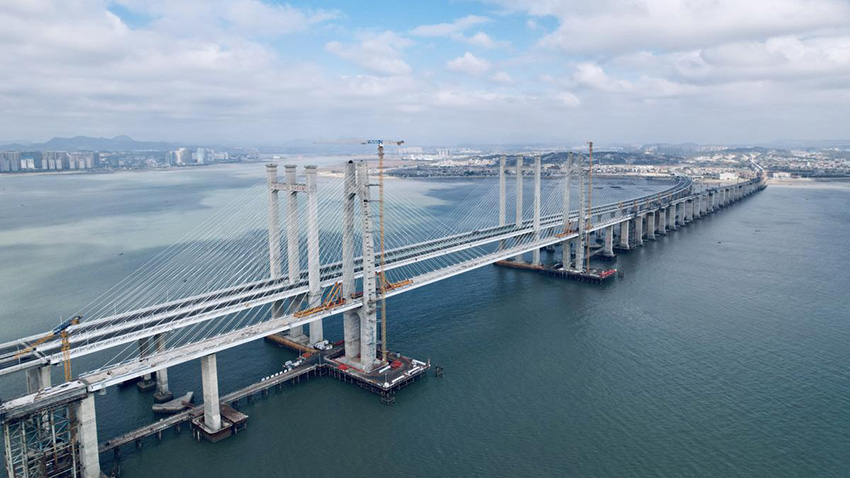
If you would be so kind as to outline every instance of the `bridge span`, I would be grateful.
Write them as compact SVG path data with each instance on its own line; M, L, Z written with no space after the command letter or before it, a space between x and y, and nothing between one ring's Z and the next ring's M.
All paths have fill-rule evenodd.
M507 222L507 165L504 157L499 164L498 225L464 231L392 247L381 253L375 244L378 233L367 163L346 163L341 194L341 260L321 261L316 167L305 167L305 183L297 184L296 167L287 165L282 182L275 164L267 164L268 218L268 277L90 319L68 327L70 350L64 350L59 336L32 346L41 336L29 336L0 345L0 375L25 372L29 393L0 404L5 443L5 462L8 476L101 476L93 394L136 378L156 388L159 397L169 397L167 368L192 360L201 359L203 379L203 424L212 431L221 425L215 353L275 334L289 334L287 339L307 345L323 341L323 319L343 315L344 353L339 363L367 372L387 365L379 357L378 302L503 260L523 261L524 254L531 253L533 265L541 265L541 248L561 246L563 269L582 271L588 267L589 244L601 238L601 247L593 251L605 258L640 246L644 242L719 210L766 187L763 170L754 165L754 178L734 184L699 187L688 177L670 177L665 190L628 199L591 206L588 176L580 158L568 160L554 213L544 214L541 159L538 155L529 169L517 160L515 194L517 206L514 222ZM80 374L77 378L54 387L50 383L50 367L91 354L138 343L135 354ZM523 216L523 171L533 175L531 218ZM306 196L306 240L303 245L298 218L298 195ZM249 312L263 317L252 323L233 319ZM281 226L280 195L286 200L285 234ZM571 207L571 184L577 183L579 205ZM306 244L307 270L300 270L300 254ZM398 280L387 279L391 272L397 273Z

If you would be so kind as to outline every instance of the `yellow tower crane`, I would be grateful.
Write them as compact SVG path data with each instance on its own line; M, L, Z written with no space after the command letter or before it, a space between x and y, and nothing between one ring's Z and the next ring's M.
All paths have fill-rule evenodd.
M33 351L40 345L50 340L59 335L61 339L61 348L63 359L65 381L68 382L71 380L71 370L70 351L71 351L69 327L73 325L78 325L82 319L82 316L78 315L64 321L52 330L51 332L37 340L32 344L16 354L14 358L19 358L24 355Z

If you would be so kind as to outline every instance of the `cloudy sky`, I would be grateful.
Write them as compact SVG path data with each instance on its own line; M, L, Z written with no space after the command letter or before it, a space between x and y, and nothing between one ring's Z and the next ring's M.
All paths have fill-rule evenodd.
M255 0L1 0L0 9L0 140L44 140L54 136L127 134L141 140L278 143L294 139L341 137L399 137L413 144L572 142L576 141L750 143L782 139L843 139L850 136L850 0L535 0L363 2L346 1L284 2Z

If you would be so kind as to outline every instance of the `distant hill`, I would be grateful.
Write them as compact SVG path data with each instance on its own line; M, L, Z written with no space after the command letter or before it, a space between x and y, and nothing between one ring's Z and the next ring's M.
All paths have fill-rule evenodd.
M77 136L70 138L63 138L55 137L44 143L35 143L26 145L20 144L9 144L0 146L0 150L49 150L72 151L113 151L166 150L174 148L175 144L161 142L137 141L126 135L120 135L112 138Z

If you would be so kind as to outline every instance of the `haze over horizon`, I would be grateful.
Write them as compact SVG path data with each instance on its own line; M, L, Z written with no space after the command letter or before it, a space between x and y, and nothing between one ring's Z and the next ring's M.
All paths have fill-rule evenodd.
M744 3L731 0L644 0L586 4L577 0L434 2L380 6L337 1L280 3L257 0L169 1L111 0L15 1L0 3L0 64L8 74L0 82L0 139L42 142L54 137L125 135L147 141L279 143L302 138L399 137L418 144L458 144L563 143L591 138L601 142L754 144L784 139L828 140L845 138L850 98L850 3L839 0L757 0Z

